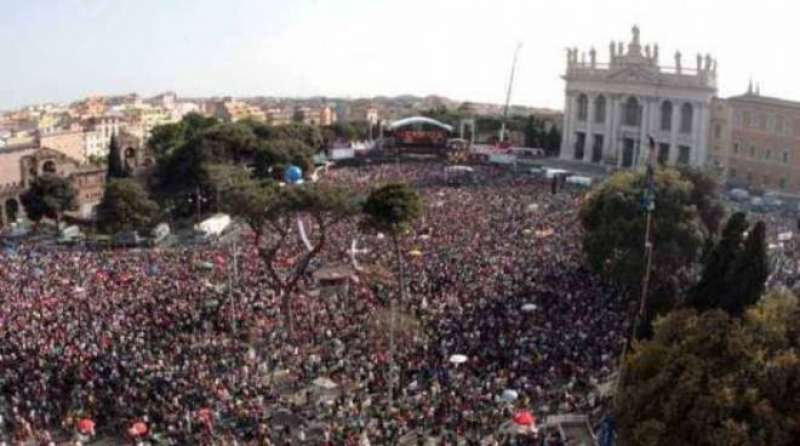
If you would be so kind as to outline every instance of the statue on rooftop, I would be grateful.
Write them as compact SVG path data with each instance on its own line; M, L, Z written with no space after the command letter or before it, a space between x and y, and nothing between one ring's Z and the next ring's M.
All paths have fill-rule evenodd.
M640 45L640 31L638 26L634 25L632 29L633 39L632 43L635 45Z

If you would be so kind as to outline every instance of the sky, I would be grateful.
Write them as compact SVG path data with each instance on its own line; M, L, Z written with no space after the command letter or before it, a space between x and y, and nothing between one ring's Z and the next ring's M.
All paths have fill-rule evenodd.
M789 0L467 0L0 0L0 111L43 102L68 102L90 95L137 93L146 96L169 90L186 97L219 95L300 97L316 95L348 98L406 94L438 94L461 100L503 103L515 46L522 43L511 103L540 107L563 108L566 47L597 48L599 62L607 61L609 41L630 41L632 25L640 26L642 43L659 43L662 63L671 65L676 49L684 53L684 66L693 66L696 52L709 53L718 59L719 96L725 97L745 92L750 77L760 83L762 95L800 100L800 56L800 39L793 38L800 2Z

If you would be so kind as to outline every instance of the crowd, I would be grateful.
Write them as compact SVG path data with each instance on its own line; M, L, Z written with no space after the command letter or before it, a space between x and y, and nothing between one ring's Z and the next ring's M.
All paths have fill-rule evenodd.
M508 422L521 410L529 410L538 417L565 412L600 414L604 400L596 386L609 378L629 330L625 309L616 292L583 267L576 214L583 192L569 189L553 195L547 181L483 166L457 180L445 177L441 165L396 164L332 170L323 180L347 185L357 194L390 180L413 183L423 196L426 212L402 240L408 283L396 326L397 355L390 355L388 302L397 295L393 280L374 281L360 274L346 288L320 289L308 278L292 300L295 330L291 337L285 328L278 298L272 290L246 230L238 244L236 275L232 274L234 248L230 245L152 250L99 251L24 243L5 249L0 260L0 441L9 444L53 444L64 440L170 444L339 445L508 444L504 432L515 427ZM354 238L359 242L358 263L397 270L388 236L362 233L354 220L332 229L329 246L314 267L346 260ZM566 444L541 431L537 444ZM90 420L96 431L77 434L83 420ZM513 440L519 444L535 444L531 436Z

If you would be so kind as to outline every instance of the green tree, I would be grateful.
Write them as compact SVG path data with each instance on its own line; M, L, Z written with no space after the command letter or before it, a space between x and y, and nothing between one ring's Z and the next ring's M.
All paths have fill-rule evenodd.
M589 265L593 270L638 298L646 262L644 246L646 215L642 208L642 194L645 184L645 174L632 172L620 172L612 176L601 186L590 194L581 207L579 217L584 230L583 246ZM655 171L655 207L652 218L653 263L651 273L651 293L648 297L649 308L661 312L671 307L677 294L685 285L696 260L705 234L704 227L691 200L692 183L681 177L677 171L668 169Z
M763 222L755 223L745 240L744 235L749 227L744 213L738 212L730 218L723 231L722 237L707 256L701 278L697 285L690 290L687 299L687 304L701 311L717 308L724 310L733 316L740 317L746 309L756 303L764 291L769 271L765 235L766 229Z
M71 182L64 178L53 175L43 175L34 179L29 186L28 190L23 193L20 198L29 219L38 224L43 218L49 218L56 221L58 227L64 212L76 208L77 204L77 192Z
M314 168L313 155L313 149L299 140L276 140L262 143L255 153L253 164L253 176L264 179L270 178L281 179L283 170L287 165L292 164L296 165L302 169L304 175L310 175Z
M213 180L214 176L209 172L211 166L225 164L242 166L251 163L260 144L258 140L249 127L243 125L224 123L205 128L194 133L191 139L185 141L167 157L159 160L155 174L155 190L159 199L163 202L172 201L179 204L175 212L186 215L188 211L201 212L212 207L214 203L212 199L219 187ZM193 196L194 206L187 206L186 196Z
M681 167L679 169L681 176L691 182L693 186L690 197L690 201L696 206L700 217L707 230L707 234L711 237L717 235L725 212L723 207L719 199L719 185L716 179L707 172L693 167Z
M733 318L723 311L713 310L699 314L692 310L679 310L655 322L655 333L652 339L635 345L633 352L626 360L625 372L616 401L616 418L621 444L633 446L689 445L698 446L773 446L794 445L800 437L800 358L797 353L800 346L795 331L798 310L797 299L788 295L771 295L747 313L744 319Z
M267 273L267 279L280 298L282 314L290 337L294 337L294 320L292 308L292 299L313 260L321 255L328 243L329 234L341 223L358 213L358 207L351 193L337 187L309 183L287 187L279 187L273 182L260 182L250 179L241 182L226 192L226 210L246 222L255 235L254 243ZM301 217L311 223L307 226L310 249L306 249L301 241L295 223ZM303 246L299 253L298 246Z
M527 119L524 128L525 146L530 147L542 148L545 144L545 139L546 133L544 129L544 123L538 119L534 115L530 115Z
M215 118L203 116L197 113L188 113L180 122L167 124L154 127L151 132L151 135L147 142L148 147L155 156L157 162L161 162L171 157L175 151L179 149L185 142L192 139L201 131L219 123Z
M149 198L146 191L139 182L133 179L112 179L107 182L103 198L97 209L97 215L100 228L104 231L111 233L122 231L143 229L151 225L158 215L159 209L157 204Z
M561 134L556 126L551 124L550 129L547 134L545 140L545 145L544 149L549 156L557 155L560 151L561 141Z
M117 139L115 135L112 135L110 140L109 147L108 162L107 179L124 178L128 177L128 172L123 160L123 155Z
M735 260L728 274L727 282L731 284L729 291L721 297L721 307L733 316L739 316L744 313L745 309L758 302L765 289L765 284L769 274L769 266L766 239L766 227L763 221L759 221L751 229L744 244L744 249Z
M398 268L398 299L391 299L391 305L390 334L391 338L390 353L390 362L394 369L395 351L395 341L394 337L397 301L405 302L405 270L403 254L400 245L400 239L402 235L409 231L412 223L419 218L422 212L422 200L418 193L406 184L393 183L381 187L370 193L363 207L364 218L361 226L366 229L389 234L392 241ZM394 385L390 384L390 398L393 398L393 391ZM389 382L393 384L394 380L390 377Z
M704 311L714 308L719 308L722 297L730 291L730 285L726 282L730 274L734 261L742 254L744 247L743 243L744 234L748 227L748 223L745 214L738 211L729 218L723 230L721 238L706 256L705 262L700 280L689 292L687 298L687 304L694 307L700 311Z

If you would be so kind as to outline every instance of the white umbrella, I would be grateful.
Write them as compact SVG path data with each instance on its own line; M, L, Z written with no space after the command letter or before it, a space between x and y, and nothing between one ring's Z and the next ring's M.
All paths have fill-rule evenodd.
M524 312L532 312L534 311L538 308L536 304L531 303L527 303L527 304L522 305L521 310Z
M449 359L450 362L454 364L460 364L465 363L468 359L466 355L460 354L453 354Z
M330 390L334 389L338 387L336 383L330 379L326 377L319 377L313 381L313 384L321 389Z
M519 395L517 391L512 389L506 389L502 392L501 399L507 402L511 402L516 400L517 399Z

